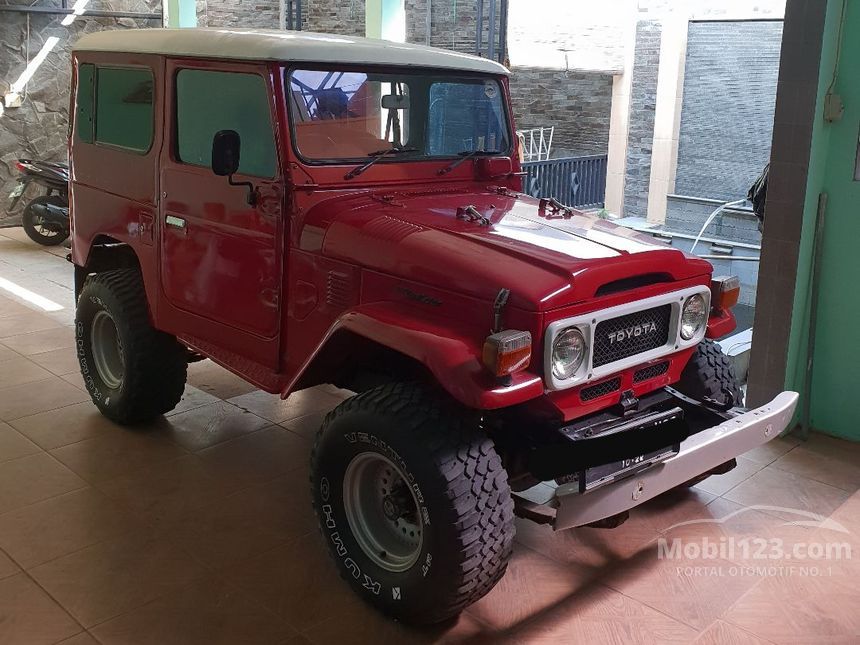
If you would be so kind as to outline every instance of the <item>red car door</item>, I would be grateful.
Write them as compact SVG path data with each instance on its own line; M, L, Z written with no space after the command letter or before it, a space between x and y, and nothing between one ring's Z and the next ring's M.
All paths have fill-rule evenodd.
M160 173L159 225L162 302L158 316L189 342L211 344L270 368L277 368L283 230L283 182L278 160L275 111L272 84L265 66L168 61L166 73L166 133ZM211 169L211 146L215 132L234 129L241 137L240 167L234 182L251 182L256 192L256 204L249 204L249 187L231 185L226 177L216 176Z

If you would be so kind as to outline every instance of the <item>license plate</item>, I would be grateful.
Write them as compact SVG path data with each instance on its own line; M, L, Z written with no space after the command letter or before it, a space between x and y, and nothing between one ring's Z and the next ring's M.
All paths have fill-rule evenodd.
M10 199L14 199L20 197L23 193L26 187L24 183L19 183L12 191L9 196Z
M679 443L671 446L648 452L638 456L599 466L588 468L580 475L580 492L590 491L642 471L664 461L677 454L680 448Z

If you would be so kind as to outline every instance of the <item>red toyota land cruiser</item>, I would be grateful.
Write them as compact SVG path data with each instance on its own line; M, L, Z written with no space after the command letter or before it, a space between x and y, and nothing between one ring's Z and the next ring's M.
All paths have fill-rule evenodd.
M281 396L326 382L357 392L325 417L312 451L311 490L322 534L341 573L359 594L390 615L414 622L434 622L454 615L489 591L504 573L512 548L515 514L563 528L618 525L630 509L676 486L731 468L736 456L777 436L790 422L798 395L786 391L761 408L746 412L731 365L712 339L733 330L738 281L712 277L709 263L553 201L524 196L505 68L489 60L419 46L320 34L267 31L144 29L90 34L75 48L70 190L80 366L93 401L106 416L124 425L143 422L171 410L181 398L189 356L206 356L264 390Z

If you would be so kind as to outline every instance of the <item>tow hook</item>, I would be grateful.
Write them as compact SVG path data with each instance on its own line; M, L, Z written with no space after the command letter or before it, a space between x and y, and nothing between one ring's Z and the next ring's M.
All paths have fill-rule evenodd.
M693 486L713 475L720 475L728 473L737 466L737 461L735 458L723 463L708 471L686 482L683 486L688 487Z
M627 390L622 393L619 404L621 408L623 416L626 416L638 410L639 399L634 396L633 390Z

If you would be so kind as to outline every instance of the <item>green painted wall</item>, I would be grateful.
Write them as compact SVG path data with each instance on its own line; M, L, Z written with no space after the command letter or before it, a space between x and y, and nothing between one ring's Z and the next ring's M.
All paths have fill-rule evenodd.
M167 6L168 26L171 27L192 28L197 26L196 5L195 0L164 0Z
M827 433L860 441L860 407L853 402L860 379L860 336L857 331L860 318L860 182L854 180L860 128L860 3L847 0L841 38L841 53L834 91L843 97L846 112L840 122L828 123L823 120L824 97L832 80L839 46L839 25L843 0L829 0L820 70L817 107L810 158L794 307L786 382L786 388L803 391L806 367L808 325L810 301L809 279L818 196L822 191L828 194L818 290L818 311L810 405L811 427Z
M401 42L405 42L405 7L404 0L365 0L366 37Z

